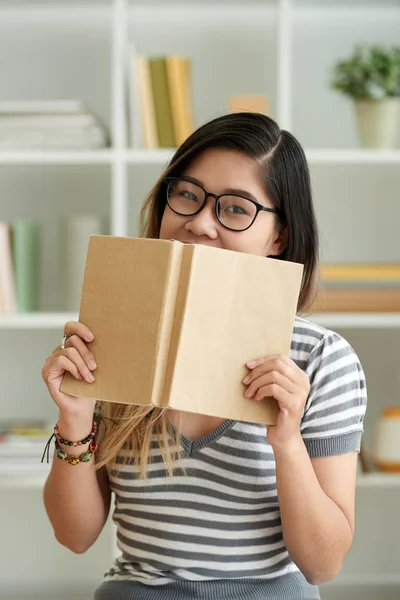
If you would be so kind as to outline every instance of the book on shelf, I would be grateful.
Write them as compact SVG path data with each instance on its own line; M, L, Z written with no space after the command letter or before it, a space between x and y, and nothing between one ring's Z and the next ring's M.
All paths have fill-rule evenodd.
M45 149L53 150L72 149L92 149L101 148L109 145L109 138L106 127L98 116L81 101L36 101L0 102L0 150Z
M137 54L135 46L130 44L128 50L128 83L130 144L135 148L175 147L180 145L194 130L191 96L191 62L187 57L174 55L153 57Z
M37 220L19 219L11 224L0 220L0 312L4 313L23 312L32 312L38 310L40 270L40 225Z
M354 286L377 286L400 287L400 263L322 263L320 267L321 280L325 286L345 285Z
M316 300L312 308L312 312L400 312L400 263L322 263L320 267L320 289Z
M244 397L245 386L241 381L248 372L247 362L258 357L289 352L303 269L299 264L199 245L185 244L175 241L105 236L90 236L81 300L79 319L93 331L96 339L89 346L97 361L95 381L87 385L66 373L61 384L61 391L106 401L140 405L165 407L219 417L261 423L274 423L278 410L276 400L267 397L264 402L253 402Z
M16 419L14 420L0 421L0 475L15 476L31 475L40 474L48 471L48 463L42 464L41 461L46 445L53 432L52 426L45 421Z
M0 312L6 313L15 312L16 308L16 304L15 283L13 261L12 257L11 236L11 228L9 223L0 220Z

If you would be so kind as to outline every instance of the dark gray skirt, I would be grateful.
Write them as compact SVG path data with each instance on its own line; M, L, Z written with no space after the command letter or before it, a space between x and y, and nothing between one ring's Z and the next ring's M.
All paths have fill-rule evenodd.
M296 572L269 580L239 579L229 579L209 581L178 581L162 585L153 586L135 582L123 581L113 581L103 582L95 592L94 600L321 600L317 586L310 585L300 573Z

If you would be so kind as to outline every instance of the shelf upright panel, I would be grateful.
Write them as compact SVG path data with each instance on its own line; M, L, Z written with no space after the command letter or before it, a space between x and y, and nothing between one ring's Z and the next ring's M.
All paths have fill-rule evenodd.
M126 152L127 144L126 103L126 85L128 34L128 0L113 0L112 63L112 98L113 142L114 148L112 168L111 211L111 235L127 236L127 200L128 194Z
M292 61L292 0L278 0L278 17L277 40L277 121L280 127L290 131L292 123Z

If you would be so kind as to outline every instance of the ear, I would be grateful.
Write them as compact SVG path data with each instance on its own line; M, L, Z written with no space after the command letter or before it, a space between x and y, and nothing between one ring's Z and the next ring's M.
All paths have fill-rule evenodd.
M268 256L278 256L284 252L287 247L288 243L288 231L287 227L283 227L279 230L275 228L275 238L270 248Z

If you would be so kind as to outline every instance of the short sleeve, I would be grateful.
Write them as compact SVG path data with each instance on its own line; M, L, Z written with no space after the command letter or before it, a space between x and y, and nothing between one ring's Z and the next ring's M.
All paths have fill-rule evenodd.
M338 334L331 331L327 331L310 353L306 369L307 374L310 380L310 392L301 423L301 433L309 454L311 458L337 455L359 450L363 431L363 423L367 402L367 396L365 376L359 360L355 352L348 342Z

